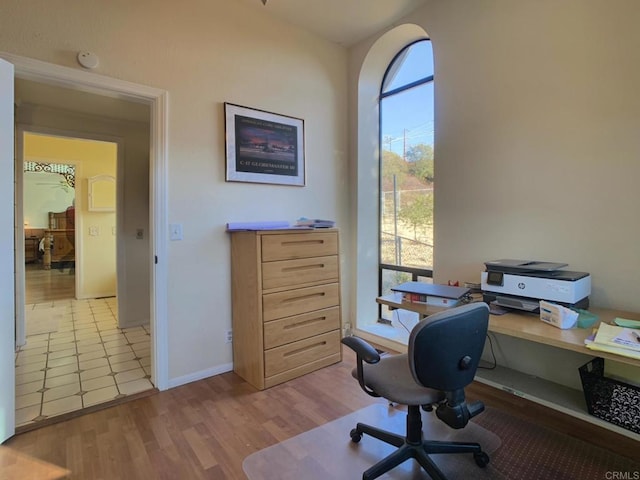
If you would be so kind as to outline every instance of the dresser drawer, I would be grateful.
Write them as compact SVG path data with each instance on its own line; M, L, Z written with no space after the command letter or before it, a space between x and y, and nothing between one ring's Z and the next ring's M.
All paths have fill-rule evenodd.
M339 287L338 283L333 283L317 286L297 289L263 295L263 321L268 321L309 312L330 307L339 305Z
M338 271L338 257L335 255L331 256L306 258L301 259L270 262L262 264L262 285L263 289L269 289L279 287L300 285L301 284L322 281L338 281L339 276Z
M338 253L338 237L336 232L313 232L311 233L283 234L267 235L262 235L262 261L266 262L290 259L335 255Z
M338 330L302 340L265 351L265 377L269 377L314 361L339 353L340 349L340 335Z
M264 324L264 349L270 349L282 345L331 331L336 330L340 328L340 308L336 306L331 308L285 318L268 322Z

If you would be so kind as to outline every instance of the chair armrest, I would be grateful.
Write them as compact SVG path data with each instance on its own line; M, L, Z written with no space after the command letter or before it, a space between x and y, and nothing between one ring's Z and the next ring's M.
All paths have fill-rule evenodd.
M377 364L380 360L380 356L377 350L363 339L355 336L349 336L343 338L340 342L353 350L356 354L357 358L356 375L355 375L361 388L369 395L375 397L379 397L379 395L369 388L367 386L364 377L363 361L369 364Z
M343 338L340 342L353 350L357 354L358 358L370 364L374 364L380 362L380 356L376 349L360 337L354 336L349 336Z

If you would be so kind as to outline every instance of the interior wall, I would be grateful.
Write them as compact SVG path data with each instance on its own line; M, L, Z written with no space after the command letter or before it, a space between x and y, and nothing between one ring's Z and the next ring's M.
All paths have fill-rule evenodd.
M484 261L502 258L518 258L566 262L572 270L592 273L592 304L640 312L640 298L637 294L640 258L637 241L640 231L636 208L640 201L640 191L635 184L640 175L640 144L636 138L640 127L640 64L635 60L640 42L640 5L633 1L602 2L595 0L516 2L485 0L460 8L460 3L431 2L418 17L430 27L436 59L436 156L438 180L436 186L436 280L477 281Z
M225 341L225 332L231 328L230 249L225 227L229 221L294 220L301 216L335 219L341 231L341 246L350 242L347 203L347 50L269 16L262 11L228 0L192 1L186 7L167 0L145 0L133 3L111 2L89 3L79 0L67 0L61 4L38 0L27 5L19 0L5 0L0 6L0 50L78 69L76 52L89 49L101 58L97 73L163 89L169 92L168 185L168 222L182 224L185 239L168 243L168 314L169 384L174 385L232 368L232 349ZM306 187L299 187L225 182L224 101L305 119ZM342 255L343 280L350 276L351 258ZM351 299L343 293L344 310Z
M435 126L436 189L435 194L435 281L479 281L484 261L502 258L517 258L566 262L572 270L592 273L592 305L640 311L640 297L636 294L640 253L636 242L640 229L635 208L640 202L640 190L634 186L640 175L640 146L636 138L640 125L640 64L634 62L640 38L636 23L640 18L640 5L632 1L607 3L591 0L520 2L489 0L468 3L428 0L426 5L404 20L423 26L433 41L436 77ZM352 49L351 64L360 66L375 37Z
M506 0L481 0L473 2L427 0L425 5L399 23L419 24L433 40L435 69L435 282L453 280L478 282L486 260L513 258L566 262L572 270L592 273L591 305L640 312L640 298L637 294L640 258L637 242L640 231L636 208L640 201L640 190L636 185L640 172L640 144L636 138L640 127L640 64L635 61L640 43L640 4L631 0L612 2L589 0L514 2ZM548 363L535 345L519 348L503 337L499 346L512 368L575 386L580 383L573 365L581 360L566 353L566 371L553 367L565 362ZM381 33L350 49L351 89L357 83L353 73L359 71ZM360 119L352 117L350 130L355 138Z
M24 188L23 209L24 225L25 229L30 228L45 229L49 228L48 212L52 211L57 212L64 211L67 207L71 206L75 196L75 189L66 185L66 181L63 176L57 173L45 172L24 172L23 177Z

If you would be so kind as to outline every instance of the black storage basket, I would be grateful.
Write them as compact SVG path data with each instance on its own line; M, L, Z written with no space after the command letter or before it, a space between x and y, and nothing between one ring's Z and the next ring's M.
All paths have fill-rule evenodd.
M579 368L580 375L586 402L589 414L593 415L615 425L622 427L636 433L640 433L640 387L632 385L613 379L604 376L604 359L597 357Z

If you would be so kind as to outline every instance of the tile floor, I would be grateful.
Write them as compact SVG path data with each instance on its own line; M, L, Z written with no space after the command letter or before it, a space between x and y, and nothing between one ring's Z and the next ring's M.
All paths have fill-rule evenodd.
M27 309L55 309L63 312L56 331L27 336L27 343L16 351L16 427L22 426L54 416L80 409L153 388L150 378L150 338L148 325L125 329L118 329L116 298L100 299L78 300L72 299L27 305Z

